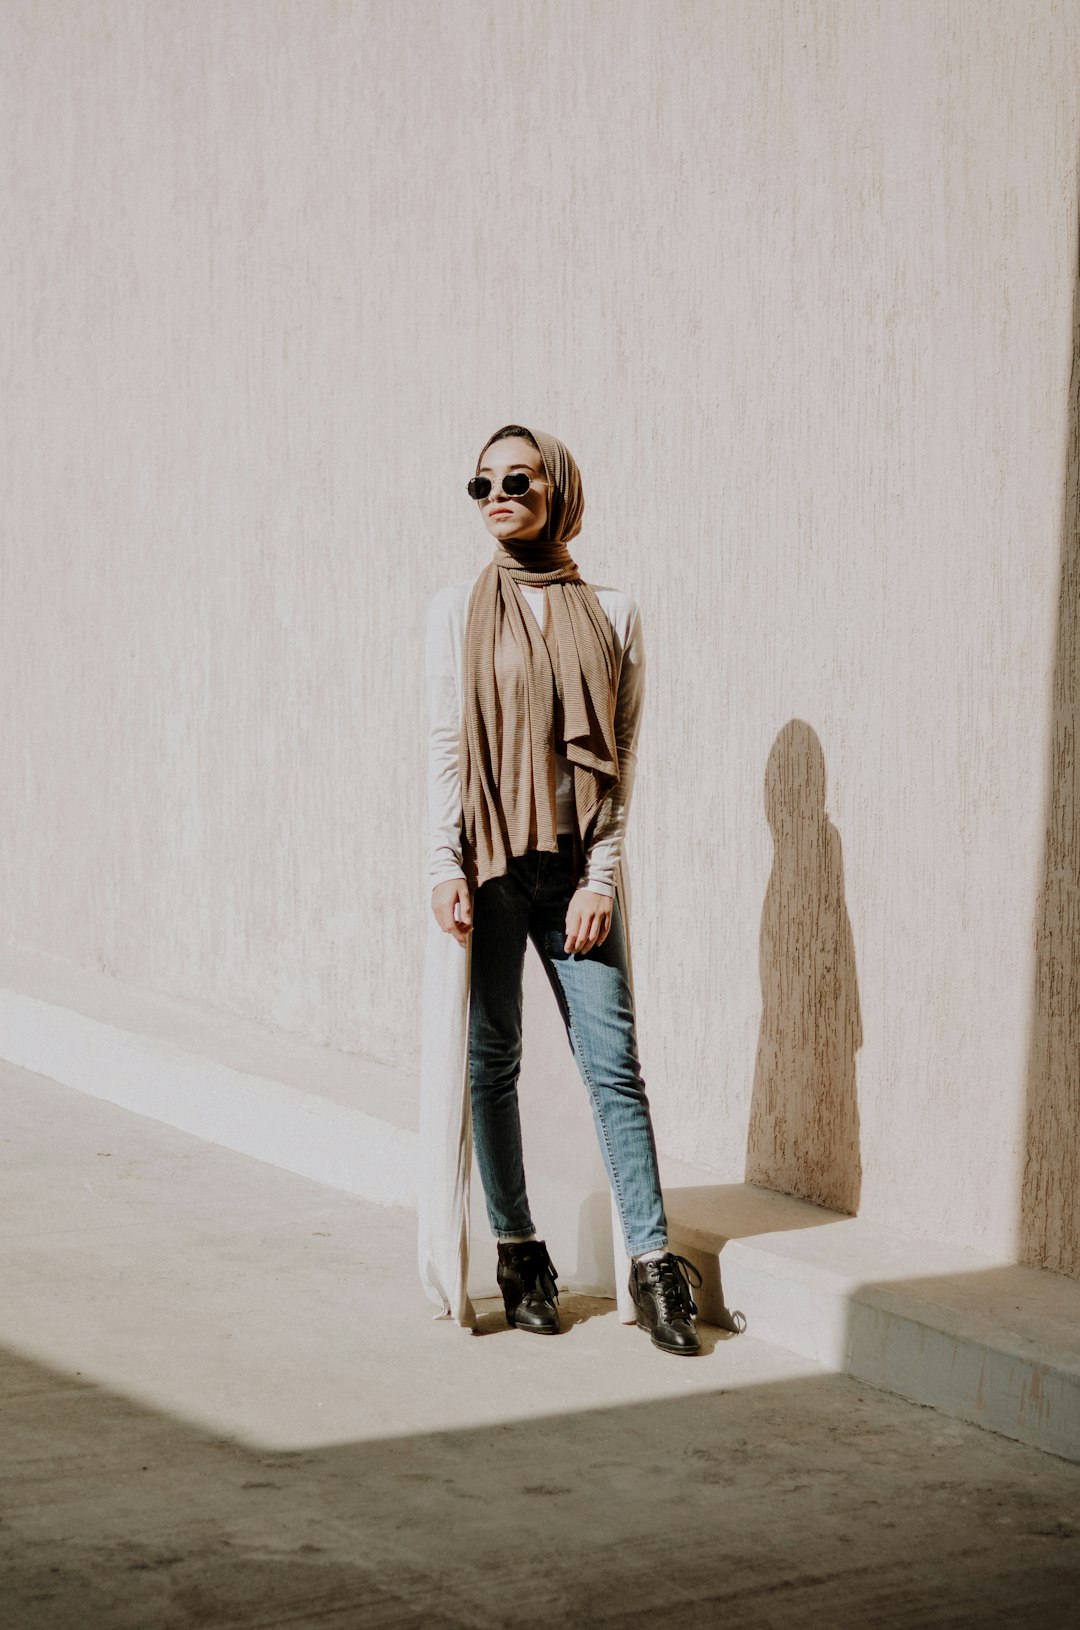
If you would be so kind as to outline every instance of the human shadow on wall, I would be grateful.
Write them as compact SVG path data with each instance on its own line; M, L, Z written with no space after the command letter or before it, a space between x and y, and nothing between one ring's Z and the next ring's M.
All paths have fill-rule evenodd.
M850 1215L857 1213L862 1185L855 1055L863 1040L854 943L845 901L841 839L825 808L826 776L824 755L817 734L804 720L791 719L776 736L765 771L765 808L774 843L773 863L763 907L758 953L762 1006L748 1133L745 1179Z
M1034 982L1027 1065L1026 1132L1020 1203L1020 1257L1028 1263L1080 1278L1080 804L1076 793L1080 770L1080 282L1073 288L1073 329L1062 512L1060 575L1045 800L1044 859L1034 918L1035 951Z

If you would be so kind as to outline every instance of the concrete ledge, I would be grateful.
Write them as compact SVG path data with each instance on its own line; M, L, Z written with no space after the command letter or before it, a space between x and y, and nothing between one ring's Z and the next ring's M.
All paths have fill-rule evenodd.
M732 1328L731 1309L740 1310L753 1337L1070 1460L1080 1460L1080 1285L1057 1275L989 1259L966 1249L837 1214L748 1184L722 1184L702 1168L661 1160L673 1247L696 1262L706 1279L698 1298L705 1319ZM0 948L0 1055L14 1064L243 1153L377 1202L414 1209L417 1085L407 1074L361 1056L329 1053L285 1032L133 988L45 956ZM547 1215L564 1219L548 1235L565 1286L610 1296L610 1211L607 1195L530 1168L530 1188ZM494 1275L489 1287L478 1270L476 1294L494 1294ZM474 1182L474 1229L484 1227Z
M997 1261L965 1248L875 1225L746 1184L665 1190L673 1242L705 1272L703 1313L718 1322L725 1307L742 1311L754 1336L900 1395L1072 1460L1080 1460L1080 1283L1041 1270Z
M193 1003L149 993L48 957L7 947L0 951L0 1053L8 1061L89 1094L241 1152L380 1203L415 1208L416 1085L404 1073L368 1059L315 1047L302 1039L227 1013L210 1012Z

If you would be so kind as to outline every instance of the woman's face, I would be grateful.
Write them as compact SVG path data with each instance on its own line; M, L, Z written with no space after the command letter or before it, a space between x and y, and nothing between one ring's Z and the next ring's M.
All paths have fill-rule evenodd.
M511 539L522 541L542 538L548 518L548 488L540 453L532 443L518 437L500 439L487 448L477 474L486 475L492 483L491 492L477 503L486 527L493 537L501 541ZM527 472L532 479L529 490L521 496L508 496L503 493L502 477L511 472Z

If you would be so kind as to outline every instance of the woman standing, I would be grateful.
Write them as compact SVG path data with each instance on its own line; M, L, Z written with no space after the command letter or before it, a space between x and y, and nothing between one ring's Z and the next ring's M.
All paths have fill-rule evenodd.
M643 697L644 660L640 613L630 596L586 584L566 545L582 527L583 495L577 464L560 441L543 432L508 424L485 443L468 490L496 547L476 579L437 594L428 614L429 773L431 913L468 962L468 999L457 1015L467 1046L466 1115L421 1100L421 1143L427 1158L420 1193L420 1267L428 1292L471 1322L464 1231L456 1268L439 1270L439 1220L460 1230L473 1140L498 1258L497 1275L509 1324L539 1334L559 1331L557 1271L535 1228L527 1198L517 1094L522 1038L522 975L526 940L531 938L552 985L586 1089L631 1264L629 1287L637 1322L663 1351L687 1355L701 1350L688 1272L701 1284L696 1267L670 1250L649 1106L636 1047L634 1006L618 877ZM428 1073L438 1038L425 1030Z

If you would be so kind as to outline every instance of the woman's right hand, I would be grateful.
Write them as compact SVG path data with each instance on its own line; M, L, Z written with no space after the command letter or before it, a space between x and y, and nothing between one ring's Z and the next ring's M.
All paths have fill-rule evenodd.
M466 879L451 879L433 888L431 902L435 917L443 931L451 934L460 945L464 946L467 942L467 936L472 930L472 908L469 888Z

